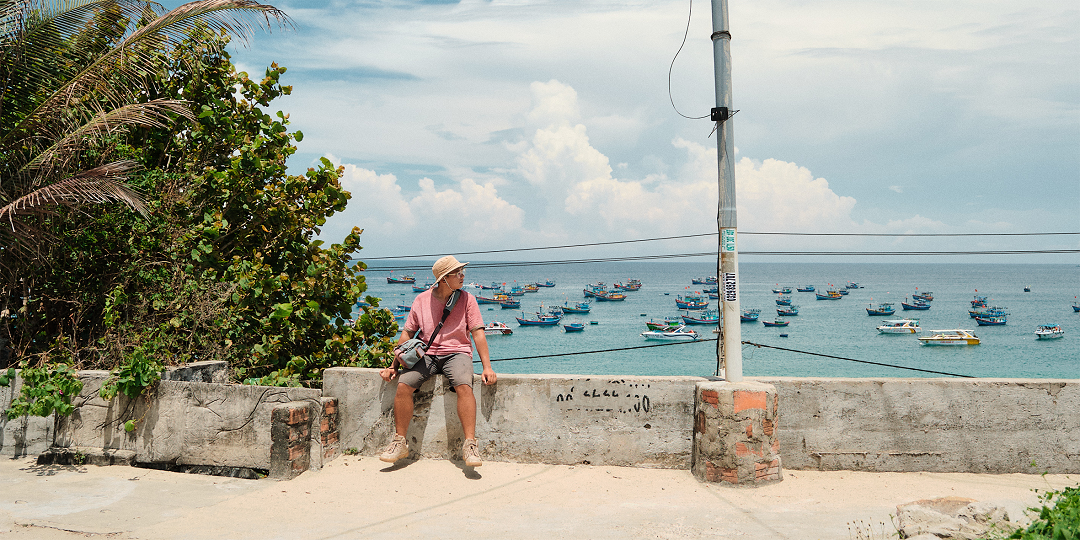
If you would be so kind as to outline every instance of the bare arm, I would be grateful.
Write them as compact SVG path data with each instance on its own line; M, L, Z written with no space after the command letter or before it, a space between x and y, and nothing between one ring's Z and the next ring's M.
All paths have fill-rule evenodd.
M380 376L383 380L388 382L397 376L397 366L400 365L400 354L395 347L394 355L394 359L390 365L380 371ZM403 329L402 333L397 342L398 346L411 339L415 332L410 332Z
M483 326L472 330L472 335L475 346L483 367L482 374L482 380L485 385L490 385L496 382L497 376L491 366L488 347Z

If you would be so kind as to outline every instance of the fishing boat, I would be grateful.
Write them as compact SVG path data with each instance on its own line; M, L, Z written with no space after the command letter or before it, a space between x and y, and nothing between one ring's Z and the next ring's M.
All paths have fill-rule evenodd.
M626 295L618 292L612 291L607 291L607 292L600 294L595 295L596 300L601 301L623 301L626 299Z
M675 301L677 309L686 310L702 310L707 309L709 302L699 294L688 294L678 296Z
M521 287L524 292L527 293L535 293L539 291L539 287L535 284L526 284Z
M889 334L913 334L920 331L919 322L917 319L900 319L896 320L883 320L881 325L877 327L878 333Z
M501 302L500 303L502 309L521 309L521 301L514 299L509 299Z
M672 317L665 317L663 321L658 321L651 319L645 323L649 330L673 330L683 325L682 318L678 316Z
M868 315L873 316L886 316L893 315L895 312L894 303L879 303L877 307L874 307L873 304L866 308Z
M718 284L718 279L715 275L703 278L692 278L691 283L696 285L701 284Z
M586 286L583 290L583 294L585 298L595 297L599 294L603 294L607 292L606 284L599 282L595 284L590 284Z
M989 317L976 317L975 320L979 326L1004 326L1007 322L1007 318L1004 316L993 316Z
M414 276L400 276L396 277L392 275L387 278L387 284L410 284L415 283L416 280Z
M796 287L797 292L815 292L815 286L811 285L806 285L805 287L800 287L802 288Z
M572 304L566 301L562 307L563 313L587 313L591 310L591 306L589 302L577 302Z
M911 302L913 303L901 302L903 310L930 310L931 305L924 301L916 299Z
M760 313L760 309L746 309L741 311L740 318L740 322L755 322L758 320Z
M842 299L843 296L837 290L830 289L824 294L819 292L815 292L816 300L837 300Z
M616 282L613 286L616 290L629 291L638 291L641 287L641 281L634 279L628 279L625 285L620 282Z
M688 313L680 316L683 322L688 325L701 325L718 324L720 319L718 310L705 310L696 315L699 316L693 316Z
M1072 306L1074 312L1080 312L1080 302L1074 302L1074 303Z
M558 315L560 316L564 314L563 308L560 306L553 306L548 308L548 313L552 315Z
M402 310L396 309L388 309L394 318L396 322L404 322L408 314L407 311Z
M1058 324L1047 324L1045 325L1039 325L1035 332L1037 339L1054 339L1064 337L1064 331Z
M962 329L953 329L949 330L931 330L931 335L917 338L923 345L976 345L980 343L980 339L969 331Z
M856 289L860 288L859 284L856 282L848 281L845 287L848 289Z
M799 312L798 306L792 305L791 306L778 308L776 311L779 316L797 316Z
M512 286L510 290L507 294L511 296L524 296L525 290L520 286Z
M1023 289L1024 292L1026 293L1031 292L1031 287L1029 286L1025 286Z
M972 309L973 308L985 307L987 305L988 297L986 296L978 296L977 294L971 302Z
M524 313L522 313L522 317L515 317L520 326L555 326L559 324L561 320L561 316L554 316L546 314L537 313L535 319L524 319Z
M769 321L763 320L762 322L764 326L769 327L785 327L789 325L790 321L779 319L774 319L774 321Z
M713 300L718 300L720 299L719 294L718 292L710 292L706 295L708 299Z
M840 289L836 292L841 295L844 296L848 295L850 291L846 289Z
M979 318L1002 317L1007 316L1008 314L1003 307L997 306L992 306L988 307L984 306L984 307L969 310L969 314L971 318Z
M475 295L475 298L478 304L501 304L502 301L493 297L486 297L478 295Z
M792 301L791 296L782 295L777 297L775 301L778 306L790 306Z
M494 281L491 285L487 286L482 285L481 288L487 290L493 290L502 289L503 284L495 282Z
M546 280L543 282L537 282L535 285L539 287L543 287L550 288L557 286L556 285L555 281L551 280Z
M570 323L563 325L564 331L568 333L573 332L580 332L584 330L585 324L578 322L573 322L575 323Z
M912 300L920 300L929 302L933 300L933 292L927 292L919 293L916 288L916 293L912 295Z
M783 287L779 288L776 288L772 289L772 292L778 294L790 294L792 291L791 287Z
M424 285L420 286L418 286L414 284L412 287L413 292L416 293L424 292L432 287L432 283L425 283Z
M497 321L493 321L484 326L484 331L485 335L510 335L513 333L511 328L504 323Z
M701 336L693 330L689 329L684 326L681 326L671 330L652 330L640 333L641 336L649 340L685 341L691 341L696 340Z

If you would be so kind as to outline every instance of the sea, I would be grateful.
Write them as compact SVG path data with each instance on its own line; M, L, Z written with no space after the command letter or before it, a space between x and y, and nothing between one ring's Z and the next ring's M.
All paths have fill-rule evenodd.
M1080 315L1071 308L1080 295L1080 265L1044 264L802 263L740 263L740 307L761 309L761 320L777 319L774 288L788 286L799 311L787 327L766 327L760 322L740 324L744 376L844 377L947 377L1080 379ZM553 280L557 286L522 295L520 311L481 304L484 321L503 321L514 330L511 336L487 336L490 353L496 373L676 376L712 376L717 373L718 357L716 326L691 326L702 335L702 341L652 347L663 343L642 338L646 321L680 314L675 304L677 296L704 290L691 280L716 275L715 262L659 262L651 261L522 266L518 263L475 263L467 268L465 283L518 285ZM554 305L584 300L582 289L592 283L624 282L638 278L643 286L620 302L593 302L590 314L565 316L563 322L585 322L583 332L567 333L561 327L518 326L515 317L528 316ZM980 345L947 347L922 346L915 335L884 335L875 330L883 319L918 318L923 330L962 328L971 330L982 340ZM367 294L381 298L380 307L408 306L416 295L409 284L387 284L388 271L366 270ZM989 305L1004 307L1008 313L1006 326L978 326L968 313L974 296L987 296ZM850 281L859 285L840 301L816 300L815 293L795 292L796 287L814 286L818 291L845 287ZM932 292L931 310L903 311L900 304L916 293ZM1038 340L1033 332L1040 324L1060 324L1066 337L1053 340ZM869 316L864 308L883 302L895 303L896 313L890 317ZM416 276L418 285L430 280L430 270L395 273ZM718 309L717 300L711 300L709 309Z

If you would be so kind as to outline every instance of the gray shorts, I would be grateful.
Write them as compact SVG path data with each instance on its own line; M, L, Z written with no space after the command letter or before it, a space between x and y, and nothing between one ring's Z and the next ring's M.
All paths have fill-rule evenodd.
M462 385L472 385L474 372L472 358L469 354L462 353L457 353L448 355L426 355L411 368L399 374L399 382L407 385L415 389L420 387L423 382L434 374L441 373L446 376L452 388Z

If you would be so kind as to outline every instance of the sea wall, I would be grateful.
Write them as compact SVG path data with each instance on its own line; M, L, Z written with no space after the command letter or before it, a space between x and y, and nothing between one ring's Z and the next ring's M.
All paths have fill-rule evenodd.
M775 386L779 394L780 414L778 429L784 466L788 469L997 473L1080 473L1080 380L1014 379L936 379L752 378Z
M536 463L614 465L686 469L690 467L696 383L706 380L698 377L639 377L548 375L500 375L496 385L484 386L476 376L472 387L478 410L476 432L483 457L488 460ZM378 369L334 368L324 371L324 395L337 399L340 407L341 449L355 449L364 455L377 455L393 436L393 401L397 382L385 383L378 375ZM459 460L463 437L456 411L456 394L448 388L444 376L435 376L425 382L414 396L415 408L408 436L412 456Z
M1001 473L1080 473L1080 380L972 379L861 379L753 377L746 381L775 386L777 398L765 434L773 429L779 442L776 452L784 469ZM0 418L0 455L37 455L56 448L122 450L139 462L244 467L278 471L278 477L290 477L352 448L367 456L377 455L393 434L392 410L396 382L384 383L375 369L337 368L325 370L323 391L222 384L204 368L185 380L164 380L150 398L102 400L96 395L106 373L83 372L85 387L70 418ZM690 469L694 463L694 434L700 406L695 404L701 386L716 383L700 377L639 377L502 374L495 386L483 386L476 376L472 390L478 406L477 433L484 460L539 463L615 465ZM439 375L426 382L418 393L409 437L412 456L459 460L462 436L454 393ZM6 409L22 383L17 377L12 387L0 387L0 408ZM128 418L138 421L130 433L122 426Z

